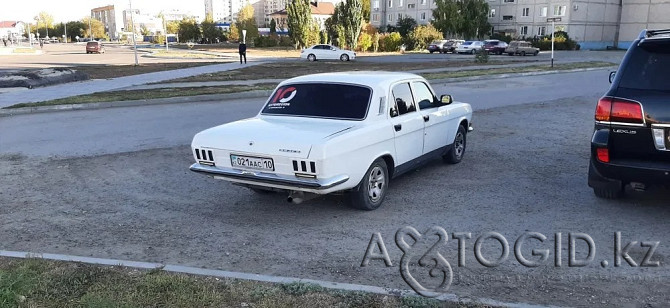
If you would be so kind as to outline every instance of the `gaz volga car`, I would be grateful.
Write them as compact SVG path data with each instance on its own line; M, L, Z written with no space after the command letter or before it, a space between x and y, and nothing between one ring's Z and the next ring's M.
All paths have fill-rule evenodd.
M454 102L450 95L442 95L439 100L426 80L414 74L383 72L346 72L309 75L290 79L280 83L257 116L211 128L198 133L191 142L195 161L190 170L248 187L257 193L284 192L288 194L287 201L298 203L316 196L336 192L349 192L352 206L365 210L374 210L382 204L392 178L414 169L427 160L440 157L449 163L459 163L464 157L467 133L472 130L472 107L466 103Z

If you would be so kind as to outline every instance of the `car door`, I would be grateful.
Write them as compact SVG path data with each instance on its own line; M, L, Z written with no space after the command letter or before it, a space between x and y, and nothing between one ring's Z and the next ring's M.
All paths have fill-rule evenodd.
M436 98L433 92L427 84L422 81L414 81L411 83L413 96L419 107L419 111L424 122L424 131L423 154L427 154L437 150L441 150L447 145L451 143L447 136L451 136L454 128L449 124L451 119L449 109Z
M332 59L331 60L335 59L339 59L340 54L341 54L340 50L332 46L330 46L326 45L325 48L328 55L328 59Z
M394 138L396 157L395 155L396 165L400 165L405 164L422 155L423 151L423 142L424 122L422 116L417 110L410 87L409 82L403 82L393 86L389 97L394 100L390 104L391 127L394 131ZM410 167L411 163L403 167Z
M317 59L325 59L324 51L322 45L316 45L312 48L311 52L315 55Z

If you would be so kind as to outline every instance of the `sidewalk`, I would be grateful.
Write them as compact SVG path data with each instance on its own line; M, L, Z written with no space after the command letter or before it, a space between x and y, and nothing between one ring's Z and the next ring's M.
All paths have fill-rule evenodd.
M93 93L98 92L116 90L133 86L198 75L238 69L242 67L262 64L265 62L250 62L243 66L236 62L231 63L219 64L150 73L100 80L92 80L74 83L69 83L23 91L17 91L4 93L0 94L0 108L2 108L20 103L31 103Z

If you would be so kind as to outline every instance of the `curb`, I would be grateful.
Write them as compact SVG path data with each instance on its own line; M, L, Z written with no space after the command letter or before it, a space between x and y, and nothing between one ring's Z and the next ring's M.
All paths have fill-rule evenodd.
M46 106L27 107L11 109L0 109L0 117L27 114L77 110L88 110L121 107L146 106L168 104L172 104L215 101L228 99L253 98L267 97L271 95L273 90L253 90L251 91L240 92L234 93L188 96L168 98L120 101L104 102L95 103L73 104Z
M420 297L415 292L408 290L403 290L366 285L332 282L328 281L256 274L218 270L167 264L88 257L68 255L11 251L0 250L0 256L25 259L32 258L60 261L77 262L96 265L119 266L143 269L158 269L169 272L224 278L247 280L262 282L287 284L290 283L304 283L315 284L328 289L347 291L355 291L394 296L409 296ZM536 305L521 303L507 303L485 298L462 298L457 295L446 293L435 298L440 301L456 303L479 303L492 306L497 306L521 308L557 307L553 306Z
M0 109L0 117L26 114L78 110L90 110L106 108L142 106L199 102L215 101L228 99L255 98L267 97L272 94L272 90L254 90L249 91L233 93L190 96L167 98L155 99L120 101L61 105L28 107L9 109ZM439 79L427 79L430 84L442 83L450 83L470 81L489 80L507 78L533 76L591 71L611 69L616 66L609 67L585 68L569 70L558 70L537 72L517 73L485 75L480 76Z

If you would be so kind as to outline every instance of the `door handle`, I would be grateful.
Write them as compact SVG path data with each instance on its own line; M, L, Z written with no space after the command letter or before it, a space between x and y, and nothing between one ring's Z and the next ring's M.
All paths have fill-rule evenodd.
M429 120L429 115L424 115L423 118L424 122L428 122Z
M398 124L394 125L394 128L396 132L401 130L402 129L402 125L401 124Z

